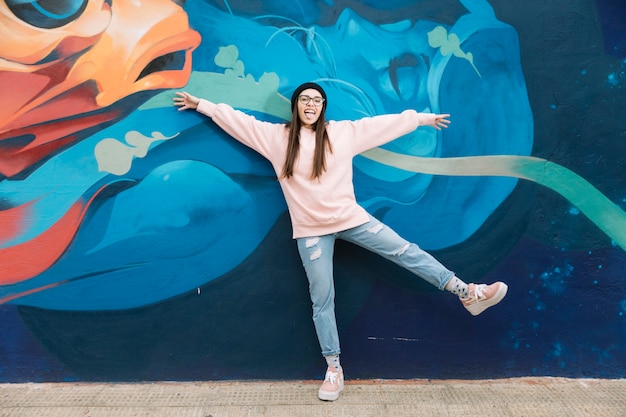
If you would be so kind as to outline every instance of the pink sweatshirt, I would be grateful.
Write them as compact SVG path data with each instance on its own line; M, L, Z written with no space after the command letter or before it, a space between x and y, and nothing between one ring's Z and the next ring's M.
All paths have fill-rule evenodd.
M341 231L364 224L369 220L367 213L356 201L353 183L353 157L367 150L378 146L411 132L421 125L433 125L436 115L408 110L401 113L364 118L356 121L328 121L327 131L333 152L327 154L326 170L319 179L311 180L315 142L315 132L303 127L300 134L300 149L293 176L288 179L280 178L285 158L288 138L288 132L284 124L264 122L222 103L217 104L201 99L196 111L208 116L229 135L255 150L270 161L279 178L279 182L285 197L292 223L293 238L320 236Z

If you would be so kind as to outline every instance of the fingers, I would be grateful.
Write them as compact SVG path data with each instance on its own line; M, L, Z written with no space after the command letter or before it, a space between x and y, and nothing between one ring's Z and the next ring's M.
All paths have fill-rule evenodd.
M174 105L179 107L179 111L185 110L191 108L189 104L190 104L190 97L188 93L184 92L177 92L176 91L175 96L173 99L173 103Z
M437 114L435 118L435 126L434 126L437 130L441 130L441 128L448 128L448 127L451 122L448 118L450 117L450 114Z
M174 97L173 98L173 103L176 105L180 105L184 103L185 99L185 94L182 92L176 92Z
M173 99L174 105L179 106L179 110L193 109L197 109L200 99L186 92L176 92Z

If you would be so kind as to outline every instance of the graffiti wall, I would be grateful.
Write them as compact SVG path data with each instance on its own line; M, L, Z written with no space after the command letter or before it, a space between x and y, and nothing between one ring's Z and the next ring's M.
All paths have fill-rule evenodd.
M193 111L180 112L171 104L175 92L183 90L216 102L225 102L263 120L279 122L290 118L289 100L295 87L304 81L316 81L327 90L329 119L354 119L408 109L451 114L452 125L442 133L425 127L353 159L357 199L367 210L432 253L467 282L507 281L510 292L502 304L478 317L470 316L456 299L403 270L352 245L338 241L335 256L336 303L344 366L350 378L495 378L521 375L626 378L626 55L626 6L622 0L558 0L542 2L499 0L338 0L334 1L112 0L3 0L0 11L0 382L47 381L99 381L318 378L326 371L312 324L308 286L291 232L288 213L272 167L264 158L228 137L207 118Z

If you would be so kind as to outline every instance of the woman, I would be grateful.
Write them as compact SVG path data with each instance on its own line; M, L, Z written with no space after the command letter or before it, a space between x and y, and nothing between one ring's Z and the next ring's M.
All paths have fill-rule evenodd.
M173 102L180 110L193 109L208 116L228 134L261 154L272 163L286 200L292 223L293 233L308 278L313 310L313 320L322 351L328 365L325 379L318 393L320 400L335 401L342 390L344 377L339 359L340 349L334 308L333 253L335 240L339 238L357 244L398 264L443 290L447 290L458 296L470 313L476 315L501 301L507 293L507 285L499 281L491 285L466 284L429 254L401 237L388 227L370 215L356 201L352 179L352 160L354 156L404 135L421 126L429 126L439 130L449 126L449 114L430 114L407 110L399 114L375 116L353 121L325 121L327 97L322 87L314 83L304 83L295 89L291 99L292 120L285 124L260 121L223 103L217 104L193 96L185 92L177 92Z

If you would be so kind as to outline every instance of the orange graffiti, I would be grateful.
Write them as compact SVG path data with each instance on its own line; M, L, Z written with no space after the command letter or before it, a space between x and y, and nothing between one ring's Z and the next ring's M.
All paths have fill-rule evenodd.
M64 253L74 236L89 204L85 201L74 204L66 214L56 223L40 235L26 242L0 249L0 285L13 284L34 277L47 269ZM0 212L0 224L9 223L3 216L4 212Z
M90 134L93 130L111 123L125 116L137 104L159 90L185 86L191 72L191 52L200 44L200 35L189 27L188 16L178 3L171 0L153 0L149 2L126 0L94 0L85 2L84 10L80 10L75 19L59 27L37 27L36 22L23 22L7 2L0 2L0 111L0 175L12 177L26 171L55 153ZM124 106L115 105L126 98L134 100Z

